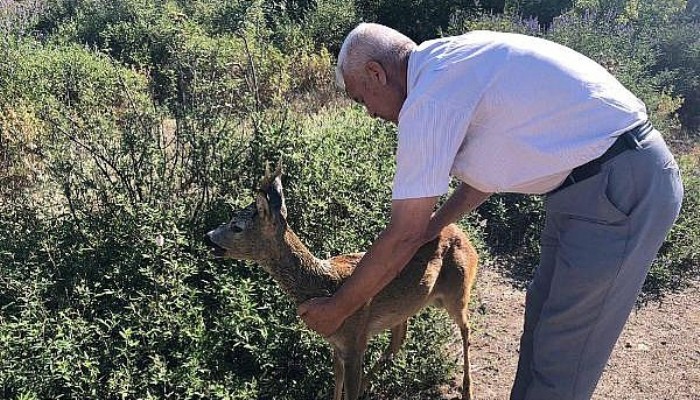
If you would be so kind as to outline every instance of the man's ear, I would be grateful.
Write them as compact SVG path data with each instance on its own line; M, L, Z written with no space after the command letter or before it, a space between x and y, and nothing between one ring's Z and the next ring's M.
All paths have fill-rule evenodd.
M383 66L379 63L375 61L370 61L365 64L365 71L368 75L371 80L379 83L383 86L387 84L387 76L386 71Z

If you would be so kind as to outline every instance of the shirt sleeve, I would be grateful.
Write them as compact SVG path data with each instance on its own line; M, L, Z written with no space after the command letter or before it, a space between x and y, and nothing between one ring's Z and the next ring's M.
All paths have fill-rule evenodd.
M450 173L456 156L465 139L468 123L464 117L463 113L451 106L431 100L412 103L408 108L401 111L398 128L398 144L396 158L396 172L393 183L392 198L395 200L438 196L447 193L450 180Z

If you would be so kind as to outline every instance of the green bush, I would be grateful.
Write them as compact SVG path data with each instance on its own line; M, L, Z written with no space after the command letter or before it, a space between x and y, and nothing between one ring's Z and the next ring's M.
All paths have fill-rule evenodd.
M197 255L188 246L195 244L172 223L171 215L146 208L113 208L110 214L95 213L79 222L69 218L38 218L42 210L24 210L22 220L16 206L3 211L2 228L3 243L19 243L22 251L4 248L0 253L2 272L2 313L0 317L0 390L4 399L30 396L38 398L162 398L172 396L187 398L250 398L256 387L255 381L241 376L231 351L238 346L245 346L256 338L255 309L246 299L255 290L244 281L233 286L224 279L216 279L220 274L202 252ZM157 235L165 236L164 245L159 247L156 240ZM251 332L239 333L242 322ZM229 347L229 353L220 352L221 346Z
M696 150L692 153L679 157L685 194L679 217L668 236L651 268L650 273L644 285L644 292L647 297L658 297L668 291L686 287L689 280L700 278L700 251L697 246L700 241L700 195L700 157Z
M147 99L148 87L139 75L80 48L58 50L30 47L24 49L5 93L45 111L36 115L49 131L41 143L45 173L41 185L29 186L3 200L0 221L0 294L0 388L3 398L165 398L285 398L326 397L331 391L330 349L301 325L290 302L257 266L238 262L214 263L200 241L204 232L227 218L228 205L245 204L267 161L282 157L288 170L285 180L292 225L318 256L365 249L383 225L387 212L394 140L392 130L367 118L361 110L349 109L307 118L296 114L280 120L262 113L235 129L193 131L187 121L175 119L176 129L170 129ZM417 319L405 354L381 376L373 393L383 396L433 390L453 364L440 362L451 329L443 314L427 313ZM29 92L20 93L24 77L43 76ZM377 360L382 338L368 354L368 360ZM204 119L208 108L198 108L195 114ZM172 147L159 136L168 134Z
M700 22L689 21L679 17L665 24L661 24L659 28L645 30L645 34L654 39L655 47L658 51L658 56L656 62L651 68L652 72L660 76L664 86L670 88L670 92L684 100L678 111L679 118L684 128L691 132L698 132L700 128L700 38L697 34L700 29Z
M195 107L217 107L222 114L248 113L257 108L279 105L301 89L296 84L309 86L309 78L295 80L297 60L321 57L309 54L308 40L302 38L300 43L290 42L299 28L292 28L290 23L277 25L265 21L270 12L261 2L219 2L205 3L152 2L137 0L102 1L93 0L75 3L56 1L45 10L37 26L54 42L86 44L148 75L154 99L160 105L167 105L173 114L180 117ZM219 21L219 17L236 18L235 22ZM229 7L236 7L241 12L233 12ZM288 56L282 50L291 49Z
M554 18L569 10L575 2L574 0L507 0L505 6L506 11L511 14L519 15L527 19L533 18L537 20L540 26L544 28L548 27L552 22Z
M326 48L333 54L338 54L343 41L345 37L360 21L353 3L341 0L323 0L317 2L316 8L308 15L303 24L303 28L307 35L312 38L316 46Z
M240 375L237 367L216 350L226 345L245 346L236 316L254 313L244 302L223 310L216 302L234 292L232 286L207 277L221 275L200 245L200 232L194 235L192 221L201 214L212 180L221 178L233 186L237 172L225 169L240 152L226 144L245 145L234 137L194 134L186 127L165 132L153 105L144 76L114 64L108 59L72 45L57 49L20 42L11 52L11 73L2 72L2 110L12 110L3 115L2 136L36 146L35 170L41 172L40 178L8 194L3 192L0 231L0 259L2 287L0 390L3 398L36 397L116 398L125 397L249 398L257 389L255 381ZM244 284L238 290L243 294L254 291ZM215 149L224 151L215 157L209 157ZM21 153L13 161L25 161ZM163 246L156 245L163 236Z
M503 12L504 1L481 1L477 2L457 0L402 1L396 0L355 0L355 5L358 13L364 21L375 22L389 26L403 33L418 43L437 37L443 32L447 31L452 21L456 17L469 16L477 12Z
M42 142L41 137L45 128L36 115L35 109L25 101L18 100L12 105L5 104L0 109L0 197L9 196L19 192L22 188L33 185L41 174L42 170L42 164L40 160L39 144Z
M122 185L131 190L134 197L140 189L133 185L137 175L149 174L149 170L120 168L126 157L117 158L103 152L96 147L125 147L121 151L132 156L147 153L149 141L135 132L142 132L142 127L152 125L154 119L144 77L129 70L114 65L109 59L92 53L78 46L44 47L29 41L18 40L6 53L8 68L0 68L0 107L4 112L0 120L0 129L6 153L15 152L15 157L9 159L9 170L29 167L29 171L38 179L48 179L49 173L57 173L61 180L53 183L60 185L77 175L84 179L95 172L94 167L101 168L102 173L110 176L108 183L112 186ZM75 199L90 197L94 185L81 188ZM113 135L114 130L122 132L122 137L117 140ZM70 147L73 151L74 158L65 150ZM61 172L55 171L60 166Z

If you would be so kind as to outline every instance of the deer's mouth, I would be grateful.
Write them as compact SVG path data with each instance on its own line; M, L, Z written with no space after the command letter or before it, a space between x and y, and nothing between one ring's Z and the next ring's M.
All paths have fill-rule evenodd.
M214 242L211 238L209 234L206 234L204 238L205 243L210 249L210 250L214 256L218 258L222 258L224 257L226 253L226 249L225 249Z

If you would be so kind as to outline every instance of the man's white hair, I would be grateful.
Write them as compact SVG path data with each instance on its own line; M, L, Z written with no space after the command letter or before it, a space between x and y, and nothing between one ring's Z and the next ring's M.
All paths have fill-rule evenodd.
M361 23L348 34L344 41L338 56L336 71L336 84L342 90L346 89L343 74L350 75L355 73L370 61L375 61L381 64L385 68L398 66L404 56L416 46L415 42L398 31L383 25L372 23Z

